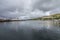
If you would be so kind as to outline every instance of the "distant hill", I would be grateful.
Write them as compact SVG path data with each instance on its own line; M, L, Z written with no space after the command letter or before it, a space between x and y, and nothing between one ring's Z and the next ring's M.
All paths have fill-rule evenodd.
M37 18L30 19L22 20L20 20L16 19L18 20L13 19L15 20L9 19L2 19L1 17L0 22L4 22L5 20L5 22L12 21L22 21L33 20L51 20L58 19L56 20L60 19L60 13L58 14L54 14L47 16L45 16Z
M45 16L37 18L31 19L34 20L49 20L56 19L60 19L60 13L58 14L54 14L47 16Z

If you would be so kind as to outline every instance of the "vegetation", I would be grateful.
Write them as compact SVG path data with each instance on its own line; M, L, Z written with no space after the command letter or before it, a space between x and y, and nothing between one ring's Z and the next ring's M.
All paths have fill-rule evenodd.
M45 16L37 18L30 19L22 20L13 20L9 19L5 20L4 19L0 19L0 22L6 22L17 21L22 21L33 20L51 20L58 19L56 20L60 19L60 14L52 14L54 15Z
M45 16L37 18L31 19L34 20L49 20L60 19L60 14L52 14L54 15L46 16Z

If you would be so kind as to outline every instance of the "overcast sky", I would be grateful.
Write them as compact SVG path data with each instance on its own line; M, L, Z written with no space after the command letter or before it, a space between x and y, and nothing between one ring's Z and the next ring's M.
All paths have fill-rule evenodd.
M60 12L60 0L0 0L0 17L13 18L14 18L18 17L22 19L27 18L42 17L40 16L48 15L52 13L55 13Z

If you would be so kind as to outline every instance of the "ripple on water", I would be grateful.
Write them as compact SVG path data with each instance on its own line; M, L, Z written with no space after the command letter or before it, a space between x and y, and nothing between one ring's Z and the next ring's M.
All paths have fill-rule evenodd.
M0 40L60 40L60 29L59 25L56 24L55 25L53 21L23 21L19 22L10 22L0 23Z

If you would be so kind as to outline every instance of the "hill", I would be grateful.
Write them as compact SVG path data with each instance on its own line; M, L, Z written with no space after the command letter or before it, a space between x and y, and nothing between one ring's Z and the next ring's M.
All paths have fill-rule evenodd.
M51 20L54 19L52 20L56 19L60 19L60 14L51 14L53 15L45 16L41 17L32 19L33 20Z

